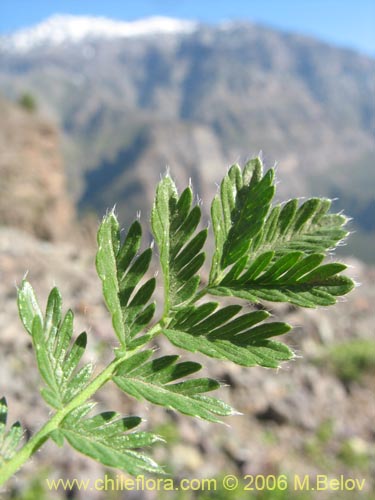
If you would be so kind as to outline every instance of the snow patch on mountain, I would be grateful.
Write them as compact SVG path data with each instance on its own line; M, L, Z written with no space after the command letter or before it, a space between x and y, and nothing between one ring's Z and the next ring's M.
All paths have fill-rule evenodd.
M197 22L164 17L152 17L129 22L115 20L103 17L77 16L57 14L40 23L35 26L17 31L12 34L1 38L2 45L8 48L20 51L27 51L42 45L50 45L55 46L68 43L77 43L89 39L102 39L139 37L162 34L192 33L197 27Z

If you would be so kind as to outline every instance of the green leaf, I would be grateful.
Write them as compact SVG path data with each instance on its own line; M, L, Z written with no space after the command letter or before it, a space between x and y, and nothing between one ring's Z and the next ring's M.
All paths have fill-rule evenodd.
M194 352L200 352L211 357L231 361L239 365L248 366L258 365L275 368L279 366L280 362L293 358L294 354L287 346L269 339L288 332L291 327L285 323L275 322L262 323L271 315L265 311L258 311L241 314L242 306L235 305L218 308L218 303L211 302L196 306L192 306L180 311L176 318L162 331L175 346Z
M216 250L213 258L208 289L209 293L219 296L233 296L254 302L262 300L273 301L285 301L303 307L325 306L334 304L338 296L345 295L354 287L354 283L347 277L340 274L346 267L339 263L321 264L326 251L332 249L348 234L344 227L348 219L341 214L328 214L332 202L327 199L311 198L298 207L298 200L292 199L284 205L279 204L271 208L271 203L274 191L273 181L274 173L272 168L263 176L260 159L253 159L241 170L238 165L234 165L223 180L220 191L212 205L212 217L216 243Z
M123 349L126 350L135 335L148 325L152 318L155 310L155 304L147 304L154 291L156 282L154 278L150 279L144 284L138 288L141 281L149 267L153 251L149 248L137 256L141 244L142 232L141 226L137 220L131 225L123 243L121 245L119 224L115 215L112 211L103 219L98 232L98 249L96 259L96 266L99 277L102 281L103 293L107 307L112 317L113 327Z
M46 402L55 409L61 408L74 398L88 383L92 374L93 366L90 362L78 370L78 365L86 348L87 336L85 332L81 333L73 343L71 341L73 333L73 314L70 309L62 319L62 305L61 294L55 286L50 293L47 302L45 318L41 315L40 309L35 307L36 301L34 292L30 284L24 281L19 291L18 303L23 305L20 309L20 315L24 314L24 319L25 328L30 329L39 371L47 386L41 389L41 393Z
M141 422L140 417L122 417L115 412L104 412L90 418L83 418L93 407L85 405L82 410L79 408L67 416L63 421L59 429L61 433L67 440L71 446L81 453L94 459L106 466L118 468L133 475L147 472L163 474L163 470L149 457L136 450L141 447L148 446L163 440L158 436L148 432L127 432L138 426Z
M222 270L234 263L248 252L252 240L261 229L270 206L275 190L273 183L275 173L271 169L262 177L263 166L260 159L256 158L248 163L242 172L238 165L233 165L221 183L220 192L215 198L211 208L211 212L216 245L210 273L210 282L215 283Z
M23 435L23 431L21 426L19 422L13 424L7 432L6 429L6 425L7 421L8 409L7 403L4 397L0 401L0 466L11 459L16 453L21 440Z
M265 251L274 251L277 258L291 251L301 251L307 254L322 253L336 247L338 243L346 237L348 233L344 228L348 219L342 214L328 214L332 201L324 198L312 198L305 201L302 205L298 206L298 200L293 199L284 204L276 205L264 222L263 228L251 242L250 251L252 258L256 257Z
M254 302L264 300L278 302L289 302L298 306L312 308L336 304L336 297L345 295L353 289L354 285L353 281L346 276L338 274L347 267L340 263L319 264L324 259L324 255L320 254L305 255L301 252L291 252L283 255L270 263L270 258L265 259L265 254L258 257L252 266L241 275L233 278L226 276L219 285L209 289L211 294L219 296L233 296Z
M52 290L48 297L45 316L44 325L44 332L47 338L49 345L53 345L56 340L56 336L58 331L58 327L60 324L62 312L62 298L59 291L55 286Z
M64 436L62 432L59 429L55 429L55 430L51 432L50 436L53 441L60 447L62 447L64 443Z
M205 254L201 252L207 236L207 229L195 233L201 217L201 209L196 205L191 209L193 194L190 187L186 189L179 198L177 189L172 179L167 174L158 185L151 217L152 231L159 249L164 282L164 317L168 316L170 310L180 306L194 296L199 285L200 279L196 274L203 265L205 258Z
M98 247L96 258L96 266L99 277L102 281L103 293L107 307L112 317L113 328L122 345L126 345L124 320L122 313L119 296L119 287L116 258L119 250L120 242L119 226L114 213L110 213L103 220L101 224L97 235Z
M179 358L179 355L164 356L147 362L153 351L149 350L134 355L123 363L119 368L117 375L113 378L114 382L126 393L131 395L140 400L144 399L161 406L176 410L187 415L194 416L213 422L220 422L218 416L225 416L233 414L232 408L221 401L201 394L221 387L217 381L209 378L192 379L176 382L175 381L196 372L201 369L201 365L194 362L184 362L176 363Z
M30 284L24 279L20 287L17 292L17 300L19 315L25 328L27 332L31 335L32 331L32 325L35 315L41 318L43 317L34 292Z

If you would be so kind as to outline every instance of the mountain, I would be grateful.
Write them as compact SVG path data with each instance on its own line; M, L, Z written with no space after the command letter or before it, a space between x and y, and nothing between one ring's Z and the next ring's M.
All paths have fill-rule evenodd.
M81 211L95 210L99 215L116 203L122 223L128 223L140 208L145 218L149 213L154 186L168 165L182 187L191 179L196 192L204 199L216 190L216 184L229 164L262 151L267 165L278 162L279 191L282 196L324 195L339 198L335 205L336 210L343 209L354 218L353 228L357 231L346 250L370 261L374 258L369 248L375 240L372 212L374 207L372 158L374 151L371 129L374 118L373 82L375 60L353 51L334 47L308 37L282 32L245 22L229 22L212 26L162 18L123 23L103 19L64 17L51 18L38 26L3 38L0 43L0 90L13 100L26 91L34 95L42 112L54 120L64 131L64 151L69 187ZM203 204L203 211L208 215L209 205Z
M34 27L20 30L11 35L3 38L3 43L8 49L22 52L46 45L58 46L59 45L97 39L109 39L135 37L164 34L186 33L195 31L196 23L193 22L158 16L132 22L122 22L102 17L62 15L57 14L42 22Z

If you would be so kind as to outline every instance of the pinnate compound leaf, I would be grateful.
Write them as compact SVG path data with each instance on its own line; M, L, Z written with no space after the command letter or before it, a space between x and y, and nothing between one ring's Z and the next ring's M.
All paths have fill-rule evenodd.
M210 294L221 296L233 296L254 302L258 302L264 300L278 302L289 302L298 306L309 308L332 305L336 303L336 298L350 292L354 286L354 282L348 277L340 274L347 267L342 263L331 263L319 265L325 257L321 254L313 254L307 255L302 252L294 252L290 251L273 262L270 258L273 254L268 252L259 256L250 267L238 276L232 277L227 275L218 286L210 288Z
M121 308L119 296L119 286L117 274L117 268L116 257L119 251L120 241L119 227L115 214L111 213L104 218L100 226L97 236L98 248L96 258L96 266L99 277L102 281L103 295L108 309L111 314L112 318L113 327L118 338L121 344L125 344L125 328Z
M347 236L348 232L345 228L348 218L341 214L330 214L331 200L323 198L310 198L300 205L297 199L291 199L287 203L274 206L266 218L261 230L251 241L249 252L250 257L249 264L265 252L274 252L274 260L292 251L301 251L308 255L316 253L320 254L333 249Z
M169 310L184 303L194 296L199 285L200 279L197 273L204 263L205 254L201 252L207 236L207 229L195 233L201 217L201 209L196 205L192 207L193 195L191 188L185 189L180 197L174 183L170 176L166 175L158 185L151 217L152 230L160 253L160 261L163 274L165 299L164 316L168 315Z
M134 475L146 472L157 473L164 473L163 469L153 460L137 450L163 440L155 434L147 432L129 432L141 423L141 419L135 416L121 417L118 413L110 411L101 413L89 418L84 418L93 406L89 404L70 413L60 425L59 430L72 447L81 453L94 459L106 466L117 468Z
M191 379L175 382L200 370L202 365L190 361L177 363L179 356L175 355L165 356L148 361L153 351L149 350L135 354L120 366L117 374L113 380L124 392L131 395L140 400L144 399L156 404L175 410L187 415L194 416L213 422L220 422L218 417L227 416L233 414L233 409L223 402L214 398L202 394L219 388L220 384L215 380L208 378Z
M273 183L275 174L271 168L263 177L263 168L260 158L255 158L246 164L242 172L238 165L233 165L223 180L220 187L220 193L215 196L212 204L211 211L216 247L211 267L210 282L215 283L222 270L235 263L248 252L252 240L260 231L270 207L271 202L274 195L275 188Z
M66 404L85 387L91 378L93 367L91 363L86 364L78 371L78 366L86 348L87 336L85 332L81 333L72 343L74 314L70 309L62 318L62 301L60 292L56 287L52 289L48 297L45 316L35 306L36 300L34 292L30 284L24 280L18 292L18 303L21 318L25 310L28 311L26 324L28 329L31 321L30 331L36 356L39 371L46 385L41 391L42 396L49 405L57 409L62 407Z
M243 314L239 314L242 309L240 305L234 305L218 308L219 304L214 302L210 302L197 306L190 306L178 312L174 320L162 331L175 346L194 352L199 352L211 357L230 361L243 366L252 366L257 365L274 368L278 367L281 361L289 360L294 357L293 352L284 344L269 339L288 332L291 328L288 324L280 322L264 322L270 315L265 311L256 311Z
M21 426L19 422L13 424L7 432L6 425L7 421L8 409L7 403L4 397L0 400L0 466L11 459L16 453L21 440L23 435L23 431Z
M274 189L273 183L274 173L272 168L263 176L261 163L259 159L249 161L242 171L236 164L231 168L222 183L220 193L215 199L212 206L212 216L216 242L216 247L211 270L209 292L220 296L233 296L254 302L262 300L287 302L304 307L328 306L335 303L337 297L348 293L354 286L353 280L340 274L345 268L344 264L336 263L322 264L326 251L332 249L348 235L344 227L348 219L340 214L328 214L332 202L327 199L311 198L299 206L296 199L291 200L284 205L271 206Z
M126 350L134 337L150 323L155 310L155 304L148 303L155 289L155 279L151 278L139 288L138 286L149 268L152 255L151 247L147 249L138 255L141 243L142 231L140 223L136 221L131 225L123 243L121 244L119 224L115 215L112 211L103 219L98 232L98 249L96 259L97 272L102 282L103 293L107 307L112 317L113 327L123 349Z

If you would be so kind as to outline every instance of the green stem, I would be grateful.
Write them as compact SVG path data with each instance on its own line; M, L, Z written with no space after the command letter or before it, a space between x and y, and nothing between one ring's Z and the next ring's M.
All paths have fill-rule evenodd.
M129 355L134 354L135 350L122 357L111 362L101 373L97 375L87 387L64 407L56 412L49 421L45 423L42 427L17 453L13 458L5 463L0 469L0 486L4 484L8 479L20 469L23 465L48 439L52 431L56 430L64 418L73 410L84 403L107 382L110 380L118 365L124 361Z
M147 334L151 336L152 339L156 336L162 332L161 323L162 323L160 319L147 333ZM132 355L134 351L131 351Z

